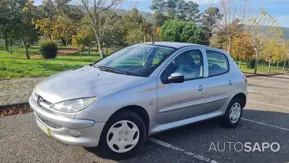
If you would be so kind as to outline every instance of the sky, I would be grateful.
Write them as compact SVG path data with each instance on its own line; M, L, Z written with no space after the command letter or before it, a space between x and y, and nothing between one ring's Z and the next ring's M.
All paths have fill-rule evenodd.
M289 27L289 0L248 0L250 8L251 8L251 16L258 15L258 13L260 8L264 8L266 12L275 17L279 22L281 27ZM134 7L136 7L138 10L148 12L152 12L149 7L152 3L152 0L127 0L119 7L125 9L130 9ZM220 0L191 0L198 3L200 7L199 6L201 13L209 7L218 7L220 2L218 1ZM41 0L35 0L35 4L41 4ZM72 0L76 2L79 0ZM188 1L190 0L185 0Z

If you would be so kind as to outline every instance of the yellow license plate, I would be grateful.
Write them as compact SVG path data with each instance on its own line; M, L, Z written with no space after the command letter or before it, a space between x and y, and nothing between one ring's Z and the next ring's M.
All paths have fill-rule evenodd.
M51 136L50 129L46 127L46 134L49 136Z

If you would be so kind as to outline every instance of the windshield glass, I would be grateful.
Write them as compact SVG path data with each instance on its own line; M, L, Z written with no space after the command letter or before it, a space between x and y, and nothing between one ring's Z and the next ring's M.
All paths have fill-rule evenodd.
M118 73L122 74L138 76L147 77L168 57L176 50L172 48L152 45L137 44L139 45L134 45L123 49L111 55L96 63L94 66L98 68L103 71L106 71L114 73Z

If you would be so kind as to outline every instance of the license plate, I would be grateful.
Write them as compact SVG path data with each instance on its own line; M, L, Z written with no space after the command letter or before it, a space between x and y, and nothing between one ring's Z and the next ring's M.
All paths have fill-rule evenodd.
M46 127L46 134L49 136L51 136L50 131L50 129Z
M43 124L37 117L36 120L36 121L41 130L47 134L49 136L51 136L50 129Z

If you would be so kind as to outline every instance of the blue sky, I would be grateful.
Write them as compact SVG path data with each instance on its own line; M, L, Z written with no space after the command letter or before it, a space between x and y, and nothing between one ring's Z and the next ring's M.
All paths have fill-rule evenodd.
M249 0L249 5L251 9L251 15L257 15L259 11L260 8L264 8L266 12L267 12L279 20L280 26L289 27L289 0ZM153 1L149 0L126 0L119 8L130 9L134 7L138 8L141 11L151 12L150 8L149 7ZM200 7L200 10L203 11L209 7L215 6L218 7L219 5L219 0L191 0L198 3ZM35 4L40 4L42 0L35 0ZM76 2L79 0L72 0Z

